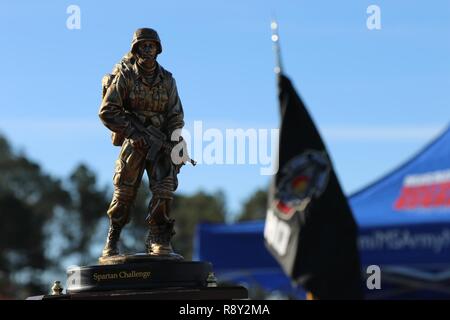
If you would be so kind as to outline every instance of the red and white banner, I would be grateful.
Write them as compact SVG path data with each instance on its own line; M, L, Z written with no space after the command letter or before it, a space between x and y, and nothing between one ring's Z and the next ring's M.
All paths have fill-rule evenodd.
M409 175L405 177L400 195L396 200L394 206L395 210L410 210L424 208L450 207L450 169L444 170L413 175Z

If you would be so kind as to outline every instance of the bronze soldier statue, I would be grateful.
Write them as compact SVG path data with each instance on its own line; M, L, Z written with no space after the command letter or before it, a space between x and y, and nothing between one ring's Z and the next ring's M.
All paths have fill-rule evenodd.
M130 210L145 170L149 178L152 196L149 206L147 219L149 230L146 242L146 250L148 255L174 257L182 260L182 257L174 253L170 242L174 232L174 221L169 215L173 194L177 187L177 175L181 166L172 162L170 151L175 144L179 142L171 138L174 131L184 126L183 109L172 74L159 65L156 60L162 49L160 38L155 30L148 28L141 28L134 33L130 51L115 67L112 73L105 76L103 80L103 98L99 113L99 117L105 126L112 131L113 144L122 147L117 161L113 179L114 187L114 194L107 213L110 220L108 235L100 260L119 255L118 244L121 230L130 221Z

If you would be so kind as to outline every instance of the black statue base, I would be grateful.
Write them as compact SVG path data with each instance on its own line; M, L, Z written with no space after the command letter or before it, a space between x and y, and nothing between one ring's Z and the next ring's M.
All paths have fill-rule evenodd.
M99 265L69 268L67 271L67 293L73 293L91 291L120 290L128 290L160 288L181 287L208 287L208 278L212 273L212 264L204 262L160 260L149 261L141 260L141 262L127 263L119 263L107 265Z
M66 294L62 294L55 288L52 295L36 296L27 299L55 299L154 299L180 299L184 300L201 299L246 299L249 295L244 287L218 287L216 281L211 264L207 262L189 261L153 256L141 254L125 255L112 257L107 261L103 260L100 265L77 267L72 267L67 270Z

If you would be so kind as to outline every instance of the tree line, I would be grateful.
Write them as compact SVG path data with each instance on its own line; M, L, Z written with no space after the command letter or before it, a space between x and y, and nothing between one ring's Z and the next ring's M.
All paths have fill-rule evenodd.
M47 292L52 279L57 276L64 280L65 269L71 264L83 265L95 263L101 251L107 232L107 221L106 212L111 198L112 190L109 186L100 186L95 173L85 164L79 164L65 177L56 177L44 171L38 163L30 159L22 152L16 152L4 136L0 136L0 298L22 298ZM224 223L227 219L227 211L225 195L222 191L212 192L199 191L190 195L175 193L171 214L176 221L176 235L173 240L174 248L187 259L191 259L196 225L201 222ZM131 222L124 230L122 238L123 252L143 252L147 228L144 220L150 195L148 186L145 181L140 187L135 203ZM252 194L243 204L242 208L233 220L238 221L261 219L265 217L267 192L261 189Z

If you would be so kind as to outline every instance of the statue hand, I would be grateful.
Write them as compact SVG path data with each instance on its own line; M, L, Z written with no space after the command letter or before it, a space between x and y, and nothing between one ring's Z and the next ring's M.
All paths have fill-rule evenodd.
M131 138L130 136L130 141L133 147L137 149L142 149L147 146L146 145L145 138L138 134L134 134Z

